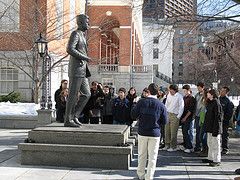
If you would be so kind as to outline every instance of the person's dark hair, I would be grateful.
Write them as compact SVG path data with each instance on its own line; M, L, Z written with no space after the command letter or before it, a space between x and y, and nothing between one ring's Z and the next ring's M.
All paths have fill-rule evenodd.
M137 97L137 96L135 87L131 87L128 92L127 97L128 98L132 98L130 97L135 98ZM129 92L133 89L135 91L134 94L132 94Z
M148 89L151 95L157 95L158 93L159 88L157 84L153 83L151 83L148 87Z
M119 88L118 92L121 92L119 91L126 93L126 89L122 87L120 88Z
M147 87L146 86L143 90L143 92L149 93L149 91Z
M187 84L183 86L182 89L188 90L192 89L189 87L191 86Z
M222 88L226 90L227 94L230 90L229 87L226 86L222 87Z
M174 84L171 84L169 87L169 89L174 90L176 92L178 92L178 86Z
M104 88L106 88L110 89L111 88L107 85L105 85Z
M198 81L197 86L199 86L203 88L204 87L204 83L203 82L199 82Z
M91 84L92 86L98 84L98 82L97 81L93 81Z
M61 84L69 80L63 79L62 81L61 79Z
M214 89L211 89L207 92L210 93L213 97L214 98L218 99L218 91Z

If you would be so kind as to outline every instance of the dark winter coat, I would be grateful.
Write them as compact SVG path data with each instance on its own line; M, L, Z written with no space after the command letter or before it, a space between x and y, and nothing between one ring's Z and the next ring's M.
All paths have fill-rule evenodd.
M114 99L112 111L113 119L114 120L121 123L128 123L130 120L130 107L128 99L125 98L122 100L118 97Z
M222 107L224 114L224 118L223 123L225 124L229 124L229 122L233 114L234 105L233 104L229 99L227 96L223 96L225 97L220 97L219 99L222 106Z
M54 99L56 103L55 106L56 110L57 109L61 106L61 99L60 95L62 91L62 87L60 86L61 87L57 90L56 91L54 95Z
M214 99L212 100L208 100L206 107L205 121L204 122L206 126L205 125L207 134L208 133L212 133L212 136L216 137L218 134L222 134L222 128L223 116L223 112L222 107L218 99Z
M102 114L103 116L107 116L112 115L112 110L114 99L117 97L109 93L107 94L105 94L103 99L102 100L102 107L103 105Z

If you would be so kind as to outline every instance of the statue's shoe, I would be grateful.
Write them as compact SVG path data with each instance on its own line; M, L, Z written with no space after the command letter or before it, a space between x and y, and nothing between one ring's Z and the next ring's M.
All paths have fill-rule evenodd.
M79 120L75 117L73 120L75 124L80 125L78 126L82 126L82 124L83 123L79 122Z
M77 124L72 120L68 121L65 121L64 126L65 127L79 127L81 126Z

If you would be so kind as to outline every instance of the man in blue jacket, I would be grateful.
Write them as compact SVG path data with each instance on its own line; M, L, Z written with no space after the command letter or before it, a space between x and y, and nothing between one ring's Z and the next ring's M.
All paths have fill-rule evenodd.
M167 122L167 111L163 103L157 99L158 87L156 84L152 83L148 87L150 94L147 98L144 98L138 101L136 105L132 109L131 114L133 119L139 119L138 138L138 163L137 174L139 179L143 179L148 180L153 179L156 166L157 159L160 139L160 127L163 123L164 126ZM145 168L147 160L148 159L147 173L145 175Z

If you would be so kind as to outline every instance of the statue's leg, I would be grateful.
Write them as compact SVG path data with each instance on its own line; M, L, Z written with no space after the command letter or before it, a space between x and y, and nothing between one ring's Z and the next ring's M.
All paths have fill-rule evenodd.
M89 99L91 95L89 83L87 78L81 78L81 85L79 90L80 92L80 96L75 109L75 117L77 117L78 118L83 110Z
M64 125L68 127L78 127L74 125L76 124L73 122L74 117L75 107L77 102L77 98L80 86L81 86L81 82L80 79L82 78L73 77L69 77L69 92L68 99L66 105L65 119L65 123Z

